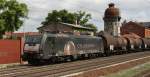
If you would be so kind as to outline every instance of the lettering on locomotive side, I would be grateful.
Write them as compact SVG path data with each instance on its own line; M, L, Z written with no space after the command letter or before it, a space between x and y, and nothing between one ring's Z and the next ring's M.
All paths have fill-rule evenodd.
M102 52L100 50L92 49L91 50L87 50L81 51L83 50L79 51L79 54L84 54L89 53L93 53Z
M81 48L85 49L88 48L93 48L98 47L94 44L77 44L77 48Z

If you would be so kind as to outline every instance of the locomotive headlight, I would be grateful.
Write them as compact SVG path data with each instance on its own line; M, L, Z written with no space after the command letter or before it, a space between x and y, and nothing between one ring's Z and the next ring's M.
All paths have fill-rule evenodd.
M42 54L40 54L40 56L45 56Z
M145 48L147 48L147 44L145 44Z

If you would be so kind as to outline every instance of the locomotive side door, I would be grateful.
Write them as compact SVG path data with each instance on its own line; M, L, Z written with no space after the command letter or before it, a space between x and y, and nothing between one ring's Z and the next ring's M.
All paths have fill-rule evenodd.
M53 56L55 55L55 38L53 37L47 37L44 44L43 49L44 59L48 59Z

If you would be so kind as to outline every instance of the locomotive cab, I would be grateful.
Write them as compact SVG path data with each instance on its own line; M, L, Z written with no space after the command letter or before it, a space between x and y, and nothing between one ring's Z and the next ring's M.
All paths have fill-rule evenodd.
M29 35L31 36L26 36L24 45L24 49L23 52L24 50L23 56L23 60L27 60L32 58L36 58L37 57L37 53L38 55L40 51L40 48L42 37L41 35Z

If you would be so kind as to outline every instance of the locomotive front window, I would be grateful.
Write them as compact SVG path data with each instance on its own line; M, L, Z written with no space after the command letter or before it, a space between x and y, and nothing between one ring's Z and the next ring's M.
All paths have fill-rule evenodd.
M40 36L26 36L26 40L25 43L33 43L40 44L42 37Z

